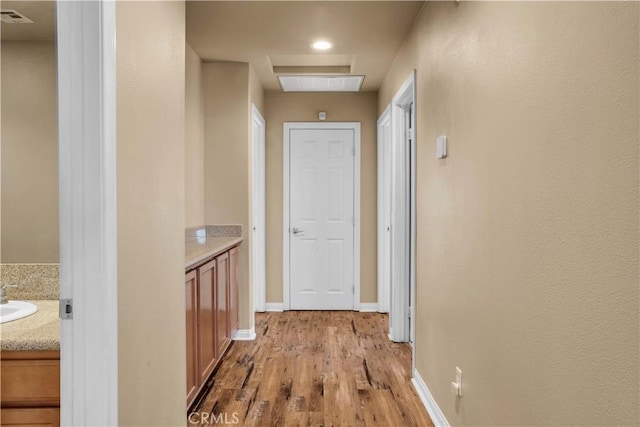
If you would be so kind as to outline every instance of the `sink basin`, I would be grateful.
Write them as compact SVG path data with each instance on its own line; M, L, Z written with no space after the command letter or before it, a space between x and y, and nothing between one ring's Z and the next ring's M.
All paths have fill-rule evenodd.
M16 320L21 319L36 313L38 309L36 305L32 303L24 301L11 300L6 304L0 304L0 323L3 323Z

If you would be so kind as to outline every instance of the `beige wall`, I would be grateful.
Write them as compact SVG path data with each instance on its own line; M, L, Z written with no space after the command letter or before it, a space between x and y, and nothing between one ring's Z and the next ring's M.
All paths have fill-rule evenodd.
M249 187L250 183L249 118L249 65L245 63L204 63L202 68L205 100L205 218L206 224L241 224L245 240L240 248L239 261L239 286L240 328L245 329L253 326L253 318L250 307L251 299L249 276L250 235L247 231L250 225L250 202Z
M117 63L118 181L118 233L119 399L119 424L123 426L177 426L186 424L185 409L186 368L184 299L185 145L185 7L183 2L117 2Z
M638 423L639 276L638 261L639 7L638 3L540 3L428 2L380 90L380 112L414 67L418 67L417 130L417 368L451 425L634 425ZM457 402L449 391L456 365L463 369L463 397ZM435 160L435 138L441 134L449 135L450 155L446 160Z
M187 43L186 48L185 81L185 125L186 129L185 150L185 222L186 227L204 225L204 101L202 90L202 82L201 59Z
M59 262L58 213L57 99L56 47L53 41L3 41L1 45L1 118L2 122L1 139L1 216L2 240L1 244L2 263L55 263Z
M258 109L264 117L264 90L254 71L253 67L250 67L249 74L249 86L250 108L251 104L255 104Z
M347 93L286 93L268 91L265 95L266 127L266 236L267 302L283 302L282 256L283 246L282 238L283 216L283 122L311 122L318 121L318 111L327 111L327 121L349 122L361 122L361 267L361 302L377 302L377 292L376 212L377 204L376 176L377 159L376 148L377 92Z

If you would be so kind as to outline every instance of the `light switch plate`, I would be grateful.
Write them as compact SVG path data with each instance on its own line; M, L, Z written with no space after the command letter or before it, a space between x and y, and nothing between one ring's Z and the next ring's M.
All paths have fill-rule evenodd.
M442 135L437 138L436 144L437 152L437 159L442 159L447 157L447 137L446 135Z

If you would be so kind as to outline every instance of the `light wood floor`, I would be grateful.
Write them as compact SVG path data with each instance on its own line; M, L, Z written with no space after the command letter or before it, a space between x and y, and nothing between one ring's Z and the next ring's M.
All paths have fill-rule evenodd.
M256 318L256 341L235 341L215 374L213 387L198 409L200 413L226 414L228 422L232 422L234 411L240 425L253 426L427 426L433 425L411 384L411 350L408 344L398 344L387 340L388 316L376 313L314 311L310 312L290 311L282 313L257 313Z

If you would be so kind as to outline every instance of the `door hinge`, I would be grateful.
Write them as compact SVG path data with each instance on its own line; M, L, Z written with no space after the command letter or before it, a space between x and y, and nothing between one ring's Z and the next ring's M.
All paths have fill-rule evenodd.
M355 146L356 145L352 146L352 156L355 157L356 151Z
M355 285L352 285L352 293L355 294Z
M60 299L59 304L59 315L60 319L66 320L67 319L73 319L73 303L72 299Z
M406 317L409 319L411 319L411 307L409 307L406 312Z
M407 136L410 141L413 141L414 137L414 132L413 128L410 128L409 127Z

